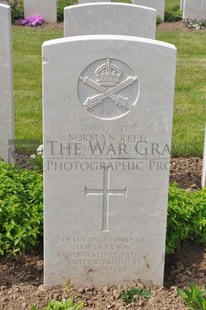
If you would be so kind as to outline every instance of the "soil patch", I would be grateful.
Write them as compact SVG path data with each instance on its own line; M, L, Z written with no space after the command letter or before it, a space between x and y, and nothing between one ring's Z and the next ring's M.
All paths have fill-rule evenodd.
M187 23L182 21L177 21L179 22L165 23L161 23L158 25L157 26L157 32L158 30L163 31L182 31L180 32L185 31L190 31L192 30L188 28L188 24Z
M171 159L170 172L170 181L172 182L176 182L179 186L187 191L192 191L197 190L201 188L201 184L202 164L202 159L198 157L193 157L187 158L182 157L178 158L173 158Z
M93 287L78 288L65 281L62 287L55 287L51 289L45 289L43 286L43 261L42 252L34 252L29 255L20 255L15 259L0 260L0 309L13 310L30 309L32 304L38 305L38 307L42 307L48 303L51 299L61 300L63 298L73 297L75 302L80 301L84 302L84 309L91 309L104 310L108 309L121 310L131 309L158 310L182 310L186 308L183 302L176 292L176 287L183 287L190 283L197 283L202 286L205 284L206 268L206 248L190 243L185 243L177 253L166 257L165 278L164 287L151 287L152 297L147 301L140 297L136 303L125 305L120 297L122 290L127 286L103 286L97 289ZM137 282L127 284L130 285L141 287L141 283Z
M183 21L177 21L179 22L174 22L168 23L170 22L163 23L159 23L161 24L157 25L157 31L179 31L183 32L200 31L206 31L206 29L204 29L188 28L188 23ZM53 29L62 30L63 32L64 26L63 22L59 22L57 23L45 23L37 28L42 29L49 29L47 30ZM26 27L31 27L29 26L23 26ZM18 26L18 23L15 24ZM21 26L19 25L19 27L23 27Z
M63 30L64 28L64 24L63 22L60 22L56 23L45 23L40 27L44 29L50 29L48 30L52 29L56 29Z
M170 22L164 23L160 23L162 24L157 25L157 31L176 31L187 32L202 31L206 31L206 29L202 29L190 28L188 26L188 22L184 21L181 20L181 21L169 23Z

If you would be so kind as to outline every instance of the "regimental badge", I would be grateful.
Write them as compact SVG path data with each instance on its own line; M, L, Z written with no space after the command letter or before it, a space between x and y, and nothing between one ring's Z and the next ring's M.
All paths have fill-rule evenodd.
M78 96L81 103L85 110L86 110L95 117L103 119L115 119L125 115L130 112L137 103L139 92L139 82L137 77L131 68L124 63L118 60L109 58L107 59L99 60L89 65L82 73L78 82Z

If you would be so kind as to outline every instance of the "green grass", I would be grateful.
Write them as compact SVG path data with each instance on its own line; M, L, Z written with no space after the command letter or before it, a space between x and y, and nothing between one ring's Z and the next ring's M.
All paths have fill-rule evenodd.
M180 0L166 0L165 3L165 9L171 11L175 11L180 8Z
M204 128L206 120L206 89L205 76L206 64L204 48L204 42L205 32L180 32L177 31L173 32L157 32L157 39L174 44L178 48L176 81L175 102L174 112L173 133L173 155L192 156L190 155L202 156L204 133Z
M205 32L200 31L190 32L171 31L171 32L158 31L157 36L158 40L169 42L174 44L178 48L177 66L176 85L174 115L173 138L173 156L202 156L206 110L206 90L205 73L206 69L205 50ZM14 66L15 113L15 133L17 139L39 140L35 146L17 146L17 152L32 152L38 144L42 143L42 116L41 55L41 45L46 40L57 38L63 36L63 30L46 29L13 26L13 44ZM167 5L170 5L168 0ZM170 3L171 6L173 0Z
M16 139L33 140L39 140L35 145L22 146L22 145L17 146L17 151L22 152L22 151L31 152L34 150L37 145L42 143L42 79L41 56L41 45L46 40L62 37L64 33L60 30L48 30L36 28L13 26L13 46L14 68L14 88L15 110L15 135Z

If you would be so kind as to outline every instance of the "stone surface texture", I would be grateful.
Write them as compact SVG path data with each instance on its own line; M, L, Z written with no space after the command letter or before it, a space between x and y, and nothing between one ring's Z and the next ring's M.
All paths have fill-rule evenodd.
M163 22L164 20L165 4L165 0L132 0L132 2L133 4L145 6L153 8L156 10L156 15L160 17Z
M183 11L184 1L185 0L180 0L180 10Z
M173 45L148 39L124 36L100 35L64 38L43 43L44 148L44 153L45 253L45 285L50 286L63 283L63 278L69 279L76 284L84 286L88 285L97 286L111 284L123 284L136 278L146 284L163 285L169 171L170 153L176 60L176 50Z
M10 151L10 143L14 138L14 127L13 104L13 68L12 61L11 28L11 13L10 6L2 4L0 4L0 36L1 40L0 45L0 92L1 99L0 112L0 156L6 161L13 161Z
M57 22L57 0L24 0L24 13L25 17L30 16L39 15L43 17L45 22Z
M184 0L183 3L183 19L192 19L199 20L206 19L206 0Z
M156 31L156 17L155 10L148 8L129 4L115 3L93 3L91 4L67 6L64 11L64 36L90 35L97 34L103 34L124 35L137 36L154 39Z

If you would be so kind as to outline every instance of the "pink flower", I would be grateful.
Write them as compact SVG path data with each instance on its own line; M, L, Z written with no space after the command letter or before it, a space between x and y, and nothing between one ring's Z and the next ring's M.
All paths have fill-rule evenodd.
M27 25L33 27L41 26L44 22L44 19L40 16L36 15L38 16L29 16L23 19L21 19L19 20L19 24L23 26Z

